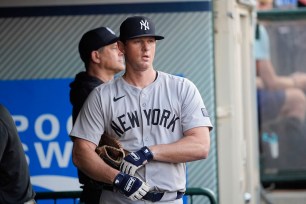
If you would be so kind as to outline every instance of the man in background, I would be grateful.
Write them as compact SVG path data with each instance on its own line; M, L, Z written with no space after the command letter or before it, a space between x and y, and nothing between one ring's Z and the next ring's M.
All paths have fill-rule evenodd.
M119 51L117 43L118 38L110 28L104 27L100 27L95 29L94 29L87 32L83 35L79 43L79 53L82 60L84 62L85 70L77 74L74 81L70 85L70 101L73 107L72 115L74 123L82 106L90 92L99 85L113 79L115 75L124 69L124 61L123 54ZM101 193L102 184L91 179L78 169L79 182L84 186L80 187L83 189L80 200L82 203L89 204L98 204Z

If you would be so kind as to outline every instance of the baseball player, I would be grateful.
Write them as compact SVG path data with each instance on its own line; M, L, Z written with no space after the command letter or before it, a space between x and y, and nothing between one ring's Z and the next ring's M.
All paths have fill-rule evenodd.
M209 133L212 128L211 122L200 94L195 85L188 79L171 75L154 69L153 62L157 40L161 40L165 37L155 34L155 25L149 18L141 16L134 16L126 19L120 26L120 40L118 44L125 57L126 71L123 76L102 85L92 91L82 109L70 134L75 140L73 150L73 163L84 172L97 180L112 184L113 188L104 188L99 203L104 204L152 203L164 203L183 204L182 197L186 188L186 162L204 159L208 156L210 145L210 137ZM94 152L103 133L116 137L130 154L125 156L119 170L109 166Z

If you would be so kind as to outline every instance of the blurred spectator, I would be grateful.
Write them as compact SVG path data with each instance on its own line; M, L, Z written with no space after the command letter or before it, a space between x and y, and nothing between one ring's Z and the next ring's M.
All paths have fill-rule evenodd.
M282 165L286 168L295 164L291 163L290 158L296 157L305 151L304 145L306 141L305 136L306 96L302 90L306 90L306 77L305 73L295 73L289 76L281 76L277 74L270 58L270 45L268 33L263 25L259 22L256 28L255 53L257 81L258 106L260 133L276 133L279 141L281 143L279 147ZM257 0L257 6L258 10L268 10L273 8L273 0Z
M270 43L268 34L264 26L259 23L256 29L255 52L256 63L257 83L259 102L259 106L261 109L261 115L265 114L265 119L270 120L280 115L287 117L293 117L299 119L299 121L304 122L306 114L306 101L305 94L299 89L304 87L304 83L306 88L306 74L295 73L290 76L279 76L276 72L270 58ZM258 10L268 10L273 8L273 0L258 0L258 5L257 3ZM271 104L271 107L267 106Z

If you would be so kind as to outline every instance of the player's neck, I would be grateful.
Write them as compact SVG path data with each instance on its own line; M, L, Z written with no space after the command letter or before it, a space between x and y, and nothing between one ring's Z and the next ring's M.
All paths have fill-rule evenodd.
M146 87L155 81L157 77L157 71L154 70L154 69L143 72L129 72L127 71L123 76L124 80L128 83L141 89L145 88Z

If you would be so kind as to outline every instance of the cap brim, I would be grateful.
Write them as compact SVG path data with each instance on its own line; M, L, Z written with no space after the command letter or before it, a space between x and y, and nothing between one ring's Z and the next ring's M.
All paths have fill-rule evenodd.
M123 40L127 40L141 37L155 37L156 40L161 40L165 38L163 36L148 34L140 34L142 35L138 35L131 37L123 39L121 38L119 39Z
M115 38L109 40L104 46L112 44L118 41L119 41L119 37L115 37Z

